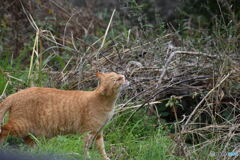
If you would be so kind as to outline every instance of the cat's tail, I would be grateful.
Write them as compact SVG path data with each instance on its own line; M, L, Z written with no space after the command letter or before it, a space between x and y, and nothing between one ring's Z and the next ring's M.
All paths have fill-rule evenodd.
M1 102L0 103L0 134L1 132L1 127L3 123L3 119L5 114L9 109L11 106L10 104L6 103L5 102L5 101Z

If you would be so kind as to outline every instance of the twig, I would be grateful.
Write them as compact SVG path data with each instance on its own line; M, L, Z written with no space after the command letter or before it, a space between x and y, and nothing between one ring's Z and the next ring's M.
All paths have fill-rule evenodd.
M162 70L162 72L159 79L158 84L160 85L162 82L162 80L166 73L166 71L170 62L177 52L172 52L166 62Z
M177 55L178 54L185 54L195 56L205 56L209 58L216 58L219 56L214 55L210 55L206 53L199 52L185 51L175 51Z
M181 134L185 134L194 133L201 131L210 131L210 129L225 129L234 130L239 128L240 126L240 124L234 124L234 126L226 125L211 125L204 127L191 130L183 131L182 130Z
M69 23L75 15L79 14L81 11L79 11L71 15L67 22L66 23L65 27L64 28L63 42L63 45L65 45L65 39L67 28L67 27ZM55 2L54 1L54 3L55 3Z
M194 80L201 78L203 77L194 77L196 78L192 78L184 80L171 84L166 87L161 89L157 88L158 90L158 92L157 92L149 98L148 99L144 101L144 103L133 112L124 124L123 127L124 128L128 122L135 114L137 112L148 103L150 103L148 102L162 92L176 85L180 85L179 84Z
M109 29L111 25L113 18L113 17L115 13L116 9L114 9L109 22L106 30L103 38L102 43L100 47L97 52L96 56L97 60L100 52L100 51L103 47L105 43L106 38L109 31Z
M3 90L1 95L0 96L0 101L2 99L4 95L10 81L7 81L7 82Z
M40 31L33 18L30 13L26 11L24 6L23 5L21 1L20 2L24 12L27 17L28 20L32 26L36 31L36 33L33 47L32 52L30 63L29 69L28 78L27 82L29 82L31 75L33 67L34 54L36 54L36 55L38 59L38 43ZM39 64L38 60L37 63L38 64Z
M172 60L175 55L178 54L185 54L192 55L197 56L195 55L200 56L206 56L210 58L214 58L218 57L214 55L209 55L205 53L200 52L184 51L175 51L171 53L164 66L162 70L162 72L159 79L158 83L161 84L162 82L162 80L165 75L169 64Z
M183 127L183 131L184 130L186 126L190 121L192 117L196 112L201 105L209 95L223 83L231 74L231 72L227 74L215 87L210 90L198 104L189 116Z
M21 79L15 77L8 74L7 73L7 77L11 78L20 82L24 83L25 82Z
M127 110L132 109L138 108L142 106L142 104L138 104L140 105L136 105L129 107L121 107L117 109L116 109L114 114L118 114ZM163 100L159 101L156 101L148 103L150 105L158 104L162 103ZM124 103L123 106L125 105Z

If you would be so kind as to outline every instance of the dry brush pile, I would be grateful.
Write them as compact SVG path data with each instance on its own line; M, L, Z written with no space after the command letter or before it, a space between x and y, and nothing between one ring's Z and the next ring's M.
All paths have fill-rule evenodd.
M66 15L67 20L62 20L60 24L64 23L62 32L55 34L50 30L38 25L34 14L31 14L24 4L22 6L22 13L27 19L28 25L34 28L35 35L31 53L29 53L29 60L27 61L29 69L27 81L31 85L40 85L36 83L43 80L42 75L47 75L47 83L40 83L46 87L52 87L74 89L79 89L92 88L96 86L96 81L95 72L99 71L108 72L112 71L124 74L130 82L130 86L124 90L120 99L116 110L116 114L120 114L127 111L131 112L130 116L126 123L130 120L133 115L141 109L149 111L161 121L161 113L158 109L159 106L166 103L170 113L174 119L175 133L173 137L177 144L175 150L178 155L190 156L195 152L207 147L218 146L222 152L235 151L240 151L239 141L240 91L240 71L239 42L228 37L221 36L210 39L201 46L195 47L196 42L188 39L183 39L179 34L170 31L166 31L156 36L153 30L140 30L136 28L130 28L114 37L110 36L120 22L114 19L118 13L113 11L108 23L101 26L105 28L103 36L95 37L90 41L78 36L84 34L86 38L98 24L94 23L94 27L87 27L82 25L90 26L95 22L101 22L90 15L89 21L85 15L81 15L77 10L70 15ZM60 7L63 10L57 14L58 20L64 13L64 8ZM10 81L11 79L11 73L6 73ZM60 67L57 63L64 63ZM85 19L80 21L74 19ZM191 143L190 147L186 143Z

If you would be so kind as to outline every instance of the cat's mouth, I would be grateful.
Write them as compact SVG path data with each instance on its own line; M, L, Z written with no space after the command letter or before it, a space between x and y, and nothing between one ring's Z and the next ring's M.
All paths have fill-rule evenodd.
M130 83L128 80L124 80L126 81L121 85L121 89L124 89L128 87Z
M122 81L122 83L120 89L124 89L128 87L126 86L129 86L130 82L126 79L124 75L121 76L123 76Z

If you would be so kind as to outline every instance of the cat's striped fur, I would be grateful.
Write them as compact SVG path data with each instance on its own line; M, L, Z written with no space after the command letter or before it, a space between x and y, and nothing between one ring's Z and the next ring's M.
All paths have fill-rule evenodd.
M23 90L9 96L0 104L0 121L2 121L5 112L9 110L9 119L7 123L1 127L0 142L2 143L6 138L9 135L23 138L26 143L30 144L33 142L28 134L30 133L36 136L41 136L52 137L58 135L63 135L73 133L86 133L85 144L85 152L87 152L91 137L96 137L96 141L97 147L105 160L109 159L106 154L104 147L102 132L100 130L103 126L112 116L114 105L119 93L119 89L125 82L125 77L122 75L114 73L98 73L96 74L100 81L100 85L93 91L68 91L50 88L40 88L34 87Z

